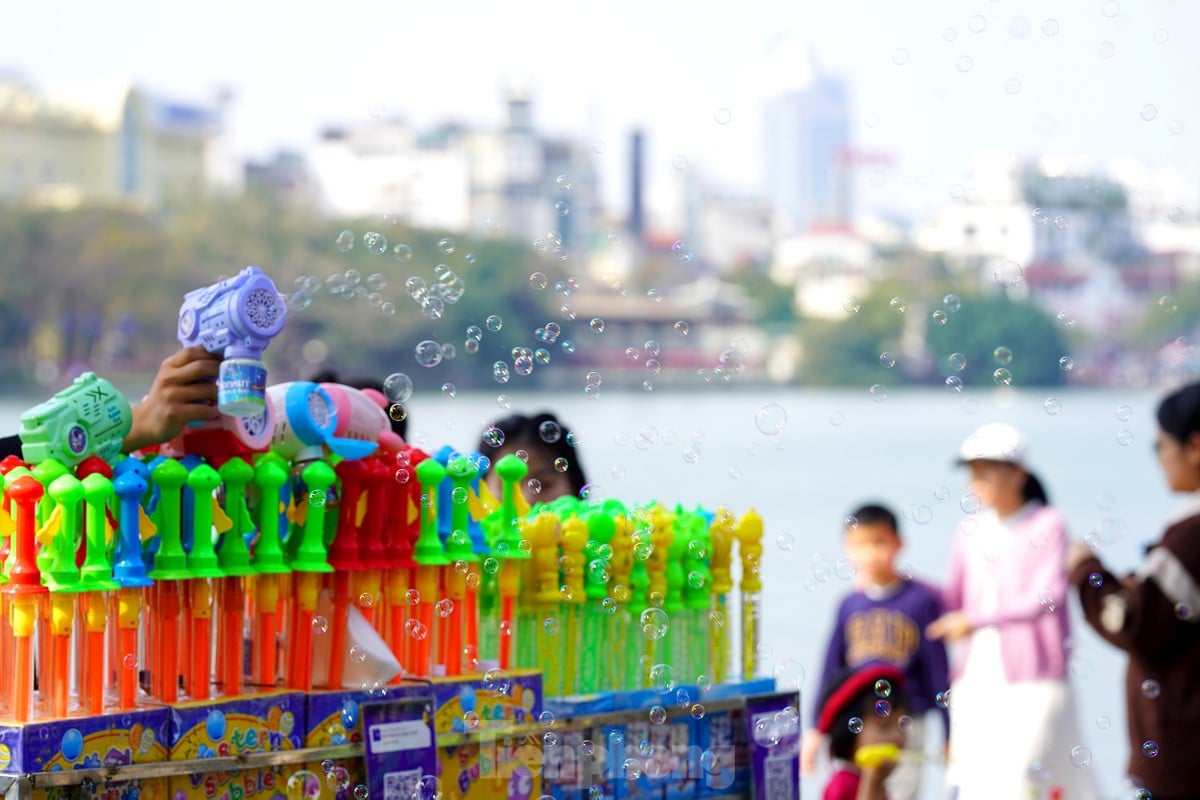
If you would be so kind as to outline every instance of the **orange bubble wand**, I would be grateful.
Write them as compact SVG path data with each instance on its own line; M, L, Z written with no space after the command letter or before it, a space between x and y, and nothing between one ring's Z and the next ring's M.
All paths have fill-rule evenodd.
M151 478L160 490L159 504L160 542L151 577L155 581L157 614L159 626L151 649L157 650L154 681L155 693L165 703L177 703L179 692L179 629L185 583L192 575L187 566L187 555L183 549L181 533L182 489L187 482L188 470L175 459L165 458L151 469Z
M433 630L433 613L439 588L441 568L450 563L437 532L436 492L438 485L445 476L445 468L433 458L426 458L416 466L417 477L422 491L420 508L421 520L421 531L414 548L414 558L417 564L415 587L420 596L416 606L416 615L424 635L417 637L414 669L415 675L424 676L432 674L430 634Z
M118 694L121 710L136 708L139 664L139 632L142 622L142 590L154 584L147 575L141 553L141 508L138 502L149 486L147 469L139 462L131 459L132 468L126 470L113 481L113 488L120 502L121 513L119 523L120 534L119 559L114 565L113 576L120 586L117 597L119 651L122 655L118 676Z
M210 698L212 671L212 631L213 593L210 580L223 577L213 545L213 509L217 501L213 494L221 482L220 474L209 465L202 463L193 468L188 475L187 483L194 495L192 545L188 557L188 569L193 577L190 587L189 608L191 619L191 664L186 668L188 693L192 700L206 700Z
M337 464L334 471L340 483L337 531L328 552L327 561L333 569L333 617L331 621L327 689L338 690L342 688L343 680L352 574L363 568L358 557L357 514L366 467L360 460L344 459Z
M474 592L469 588L468 579L472 565L479 562L479 557L474 551L468 531L470 517L469 502L469 484L477 476L478 468L469 458L457 456L448 460L447 473L453 486L451 502L451 530L446 543L447 556L454 566L446 572L447 597L453 604L449 616L446 673L449 677L462 674L464 628L469 629L467 639L475 645L475 618L474 599ZM472 648L472 658L476 654Z
M82 479L83 497L86 508L85 519L87 550L84 562L80 570L80 585L86 590L84 616L86 635L86 668L84 672L84 709L89 715L100 715L104 709L104 695L107 671L104 666L105 639L108 623L108 603L105 593L116 589L120 586L112 579L112 569L108 552L108 541L112 532L107 516L107 504L113 493L112 482L108 476L99 472L93 472Z
M246 487L253 478L253 468L240 457L234 457L225 462L218 471L223 481L225 492L225 510L231 525L223 534L218 554L218 563L226 577L222 580L219 600L220 614L218 637L221 643L221 665L219 676L225 696L232 697L242 694L244 663L244 621L246 612L245 579L255 574L244 535L251 526L246 517Z
M275 453L267 453L258 457L255 467L254 480L259 489L259 537L253 551L253 564L258 573L255 578L256 585L257 631L258 653L256 683L261 686L275 687L277 674L277 639L279 630L278 615L281 576L290 572L282 548L279 531L281 490L288 480L288 471L282 458Z
M381 450L374 456L363 461L367 469L363 481L363 493L366 499L359 532L360 561L363 567L359 595L360 612L382 637L385 633L382 597L383 590L384 566L387 560L383 537L384 521L387 509L389 485L392 473L384 459L384 454Z
M49 615L50 660L48 674L42 677L49 686L50 715L60 719L67 716L71 682L71 645L78 594L81 590L79 569L76 565L76 550L81 530L79 508L83 495L83 486L75 476L67 472L60 475L50 483L47 492L55 501L56 507L47 518L39 534L44 552L48 554L42 574L46 584L51 589Z
M403 667L402 671L393 679L393 683L400 683L404 674L413 674L415 667L415 640L406 630L411 619L408 598L417 564L413 559L413 552L420 533L419 515L412 500L413 489L417 490L419 501L419 483L413 480L413 461L419 462L429 456L418 450L410 449L396 455L394 479L388 486L387 495L389 504L387 525L388 535L389 571L386 590L388 610L389 645Z
M34 677L33 640L37 627L39 598L49 591L42 585L34 554L35 543L36 507L45 490L33 476L25 473L6 483L5 493L15 507L15 524L11 552L13 563L8 582L0 589L8 603L12 629L14 656L10 697L11 701L10 712L15 721L21 723L29 721L33 711L33 691Z
M514 631L515 617L515 605L520 587L521 562L530 558L530 554L520 547L521 537L519 527L516 492L520 483L528 472L527 464L515 454L509 454L500 459L494 467L502 482L502 496L500 510L500 528L496 538L495 550L501 561L497 587L501 601L501 633L499 645L499 660L501 669L510 669L512 664L512 635L504 635L507 630L510 634Z
M325 461L317 460L305 466L300 476L307 490L307 502L302 539L292 561L294 597L296 608L296 626L290 637L291 656L288 684L289 688L308 692L312 687L313 628L321 584L321 575L332 572L334 568L328 563L324 541L324 528L326 492L336 479L335 471Z

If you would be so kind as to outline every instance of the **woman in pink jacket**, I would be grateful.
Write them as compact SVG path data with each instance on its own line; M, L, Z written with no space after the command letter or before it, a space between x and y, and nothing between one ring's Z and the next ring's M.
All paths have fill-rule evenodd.
M1094 798L1096 793L1089 770L1072 765L1071 750L1083 744L1067 674L1064 644L1068 637L1066 553L1067 539L1064 518L1051 506L1039 480L1025 466L1026 438L1007 424L991 423L972 433L962 444L958 460L970 469L970 493L963 509L971 511L956 530L944 595L945 614L928 627L927 636L957 644L957 659L951 676L948 786L956 790L957 800L980 798Z

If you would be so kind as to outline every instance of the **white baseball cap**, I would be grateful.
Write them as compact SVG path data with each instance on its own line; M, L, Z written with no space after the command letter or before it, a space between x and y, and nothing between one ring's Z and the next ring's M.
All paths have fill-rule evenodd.
M977 460L995 461L1023 465L1026 456L1027 440L1023 433L1011 425L996 422L983 425L968 436L960 446L958 462L962 464Z

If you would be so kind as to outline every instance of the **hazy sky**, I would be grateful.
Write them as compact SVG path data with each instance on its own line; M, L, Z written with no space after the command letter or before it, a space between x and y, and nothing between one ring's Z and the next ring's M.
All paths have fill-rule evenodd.
M892 154L894 169L864 181L864 206L920 208L945 201L949 187L966 180L967 155L980 148L1140 157L1194 176L1200 159L1200 3L1189 0L858 0L781 2L777 0L609 0L603 3L537 2L292 2L216 0L201 4L111 0L107 2L9 3L0 30L0 63L45 87L125 71L142 85L187 99L208 100L219 83L237 91L229 130L239 154L265 156L279 146L306 147L321 124L396 112L421 125L448 118L494 124L501 120L500 86L510 78L526 79L536 90L536 122L546 129L606 145L597 156L609 198L622 198L627 134L636 125L647 129L652 175L659 192L676 174L670 161L682 154L691 169L732 187L752 189L762 184L762 97L802 78L810 45L822 65L852 81L854 134L864 151Z

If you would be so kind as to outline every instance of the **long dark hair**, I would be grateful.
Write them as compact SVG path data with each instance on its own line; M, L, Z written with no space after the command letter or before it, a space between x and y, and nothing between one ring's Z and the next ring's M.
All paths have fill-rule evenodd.
M564 458L568 464L565 473L576 497L588 483L576 449L575 437L569 428L560 422L554 414L544 411L530 416L515 414L492 423L488 428L496 428L504 434L504 446L542 450L552 459ZM478 451L493 461L492 454L497 448L485 434L478 446ZM548 436L546 431L555 431Z
M1160 402L1156 414L1158 425L1163 431L1182 444L1187 442L1191 435L1200 431L1200 383L1192 383L1173 392Z
M1022 491L1022 497L1027 502L1036 501L1046 505L1050 504L1048 494L1039 478L1032 472L1026 469L1027 478Z

